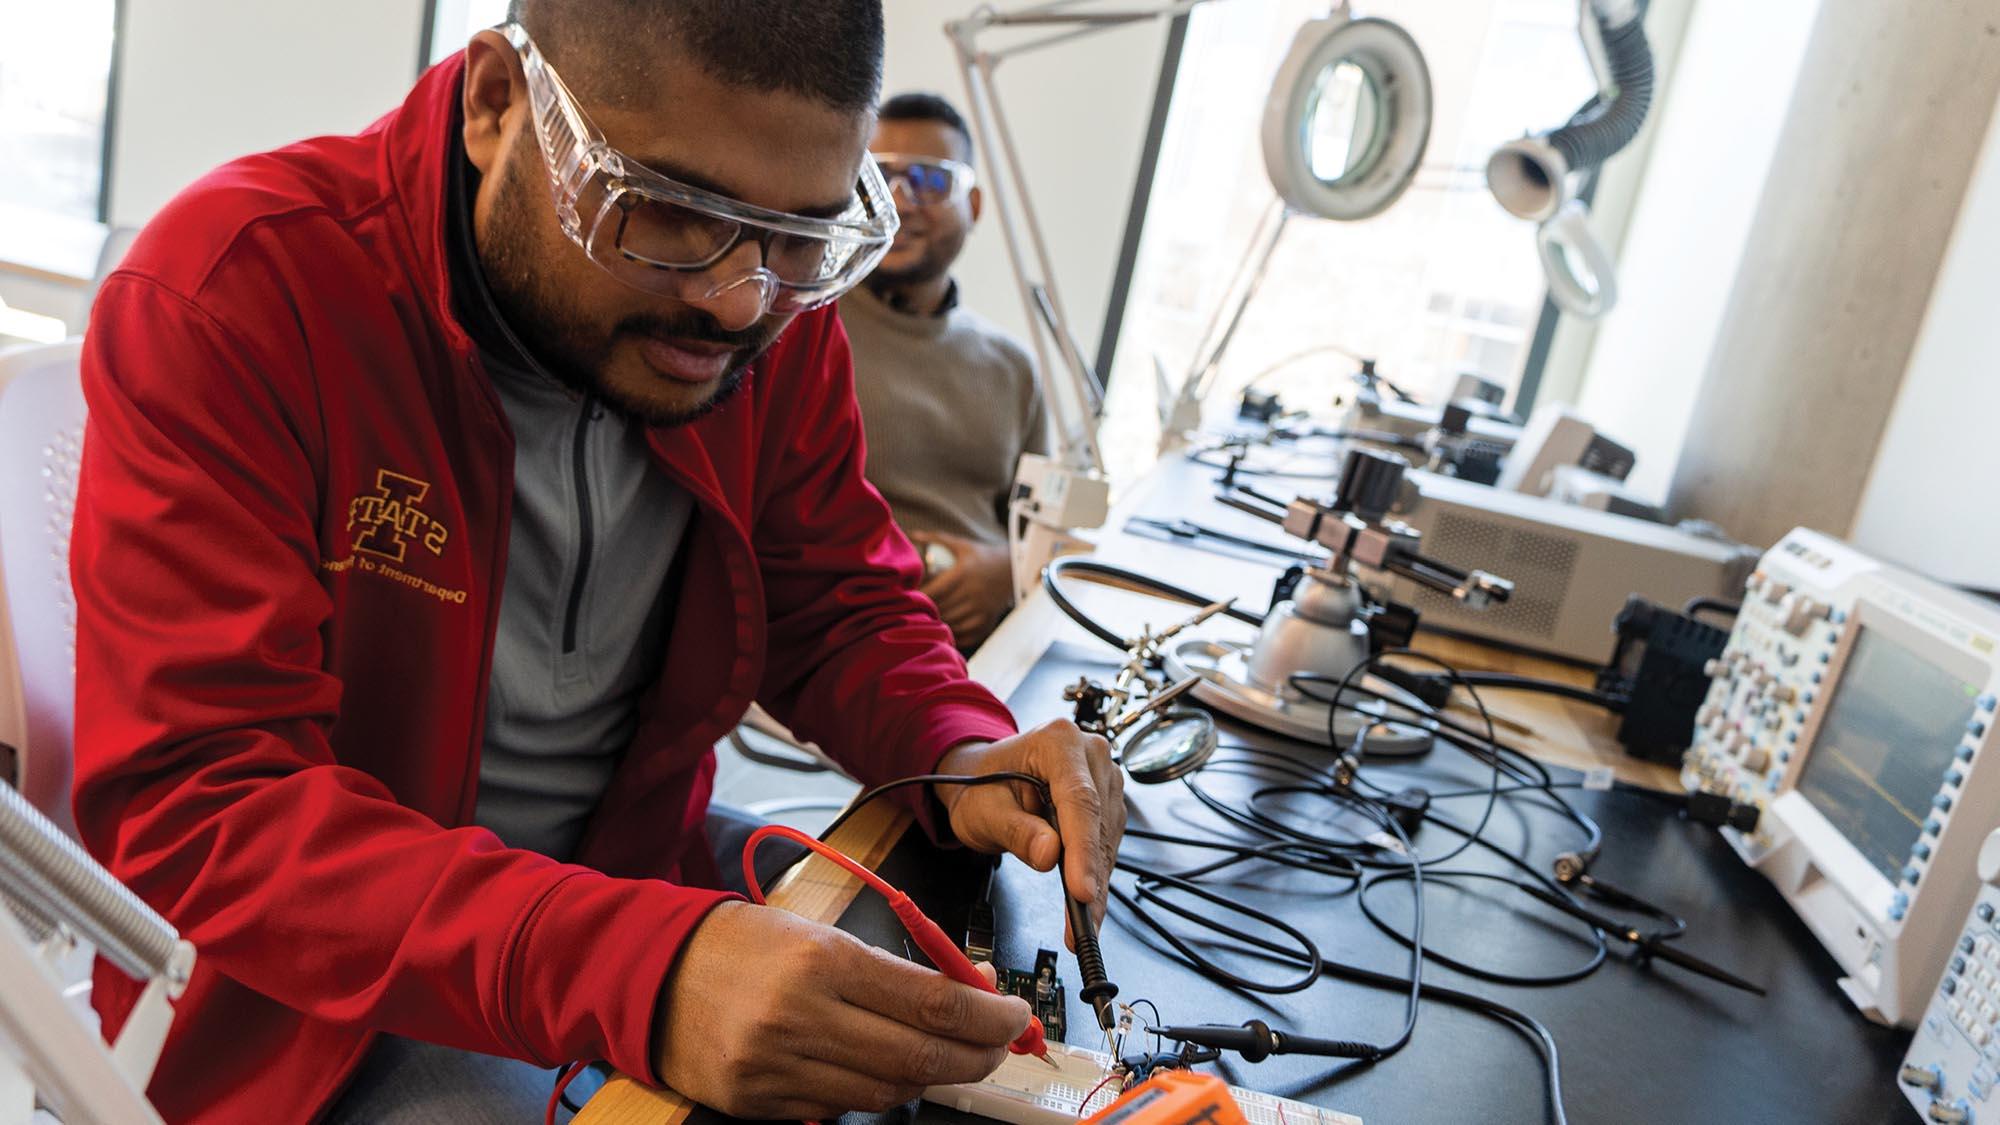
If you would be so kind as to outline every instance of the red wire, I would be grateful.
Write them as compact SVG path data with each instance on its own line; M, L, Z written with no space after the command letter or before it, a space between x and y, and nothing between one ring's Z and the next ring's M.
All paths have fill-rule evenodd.
M765 897L755 872L754 855L757 845L767 839L775 837L787 839L842 867L875 891L891 899L901 897L898 891L875 873L829 845L788 825L765 825L754 831L746 841L742 855L744 877L752 902L765 906Z
M545 1125L555 1125L557 1111L564 1093L570 1084L587 1066L587 1062L577 1061L569 1064L558 1077L545 1111Z
M870 887L892 900L904 897L889 884L873 872L832 847L798 830L782 825L766 825L753 832L743 847L743 872L750 897L757 905L766 905L765 897L757 877L753 861L756 846L763 841L775 837L788 839L849 871ZM545 1125L555 1125L556 1113L565 1089L588 1065L584 1062L574 1062L567 1067L558 1078L545 1112Z
M1115 1071L1108 1074L1079 1101L1077 1109L1079 1120L1089 1115L1088 1106L1092 1099L1107 1085L1119 1077Z

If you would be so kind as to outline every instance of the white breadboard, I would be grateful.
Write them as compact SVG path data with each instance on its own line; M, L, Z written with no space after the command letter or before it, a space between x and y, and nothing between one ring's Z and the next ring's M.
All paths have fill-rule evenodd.
M1017 1125L1070 1125L1111 1105L1120 1095L1115 1083L1104 1084L1112 1063L1110 1057L1097 1051L1050 1042L1049 1059L1057 1064L1054 1069L1036 1057L1010 1055L996 1072L980 1083L927 1088L923 1099L962 1112L972 1113ZM1364 1125L1359 1117L1233 1086L1230 1091L1250 1125ZM1096 1087L1087 1104L1082 1099Z

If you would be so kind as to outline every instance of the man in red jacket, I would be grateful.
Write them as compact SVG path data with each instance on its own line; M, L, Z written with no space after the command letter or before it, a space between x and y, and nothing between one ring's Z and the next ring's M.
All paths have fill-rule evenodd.
M404 105L359 136L316 139L217 169L161 212L98 298L83 361L90 420L71 558L78 608L77 822L90 848L201 950L150 1093L169 1121L516 1120L547 1094L547 1067L593 1058L736 1114L809 1118L902 1102L925 1084L980 1078L1027 1021L1023 1004L966 988L825 928L727 896L703 834L717 738L757 699L869 784L925 773L1029 772L1052 789L1060 841L1031 790L1014 784L909 789L910 805L933 834L1061 872L1069 892L1102 905L1124 813L1107 745L1060 723L1019 736L1002 704L969 680L932 605L913 591L918 561L867 484L845 335L828 304L869 269L894 230L893 203L865 155L883 48L879 0L517 0L511 21L424 76ZM95 1001L115 1032L136 989L100 967Z

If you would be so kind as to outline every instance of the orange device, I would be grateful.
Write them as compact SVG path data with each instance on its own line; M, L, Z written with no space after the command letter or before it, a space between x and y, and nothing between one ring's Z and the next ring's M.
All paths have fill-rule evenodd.
M1161 1073L1125 1093L1113 1103L1087 1119L1084 1125L1249 1125L1227 1084L1217 1076L1180 1070L1170 1070Z

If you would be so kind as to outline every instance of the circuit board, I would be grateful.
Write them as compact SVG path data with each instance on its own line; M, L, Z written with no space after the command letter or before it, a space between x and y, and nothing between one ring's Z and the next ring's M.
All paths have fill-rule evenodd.
M923 1099L964 1113L973 1113L1015 1125L1069 1125L1112 1104L1122 1092L1112 1074L1110 1057L1097 1051L1053 1043L1048 1050L1053 1067L1035 1057L1009 1055L996 1072L980 1083L932 1087L924 1091ZM1250 1125L1364 1125L1359 1117L1233 1086L1229 1091Z
M1066 1042L1066 992L1057 972L1057 955L1052 950L1038 950L1034 970L1025 971L1008 968L995 964L996 986L1001 994L1019 996L1028 1002L1034 1015L1042 1021L1046 1040L1059 1043Z

